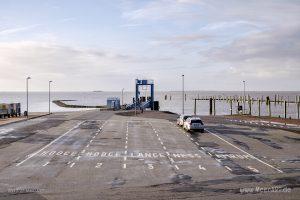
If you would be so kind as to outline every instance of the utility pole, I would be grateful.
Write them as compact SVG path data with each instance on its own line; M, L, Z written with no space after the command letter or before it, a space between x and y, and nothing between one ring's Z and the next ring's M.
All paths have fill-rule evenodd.
M123 98L124 92L124 88L122 88L122 97L121 104L123 107Z
M28 93L28 83L30 78L31 80L31 77L27 77L26 80L26 95L27 103L26 101L27 105L27 109L26 107L27 115L27 119L29 116L29 114L28 103L29 105L28 100L29 102Z
M182 114L184 114L184 104L185 98L184 85L184 75L182 75Z
M245 114L245 103L246 99L245 88L246 87L245 84L246 84L244 79L243 83L244 89L244 94L243 101L244 99L243 104L243 114Z
M49 116L51 113L51 108L50 110L51 104L51 94L50 93L51 89L51 85L52 81L49 81Z

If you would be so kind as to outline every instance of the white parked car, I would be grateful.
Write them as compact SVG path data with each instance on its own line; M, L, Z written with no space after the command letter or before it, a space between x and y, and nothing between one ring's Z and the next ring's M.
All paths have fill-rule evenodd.
M177 120L177 125L182 126L183 126L186 119L192 116L190 115L180 115L180 116Z
M203 133L204 131L204 125L201 119L202 118L196 117L190 117L186 119L184 123L183 128L188 131L199 131Z

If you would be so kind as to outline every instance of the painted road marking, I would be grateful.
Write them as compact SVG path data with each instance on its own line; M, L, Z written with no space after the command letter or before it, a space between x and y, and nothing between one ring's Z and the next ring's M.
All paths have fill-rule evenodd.
M88 141L91 143L94 141L92 140Z
M200 165L199 164L199 169L202 170L206 171L206 168Z
M176 165L173 166L178 170L179 170L179 167Z
M57 138L52 141L48 144L46 145L42 148L34 153L29 155L27 158L20 162L15 165L18 166L25 162L36 155L37 154L46 148L51 145L58 140L72 131L77 128L83 123L86 121L81 121L83 122L80 122L75 126L70 129L66 132Z
M163 144L162 140L161 142L160 142L162 146Z
M226 166L224 167L230 171L232 171L232 169L230 167Z
M199 146L199 143L197 142L194 143Z
M173 158L169 158L172 163L174 163L174 159Z
M86 151L86 150L85 149L80 152L83 153Z
M148 165L148 169L152 169L150 170L154 169L153 164L146 164Z
M161 141L161 138L158 138L159 141Z
M270 167L271 168L272 168L281 173L283 173L283 171L263 161L259 159L247 152L243 150L231 143L221 137L214 133L206 129L206 131L213 135L214 136L225 142L235 148L239 150L248 155L249 155L258 161L265 165Z
M49 162L46 162L46 163L41 166L45 166L49 164Z
M79 160L81 156L77 156L76 159Z
M96 168L101 168L102 164L103 163L97 163L95 167Z
M126 167L126 163L124 163L123 166L124 170Z
M70 166L71 169L75 164L76 163L72 163Z
M128 142L126 139L125 143L127 144Z
M254 172L259 173L259 172L260 171L255 168L251 166L248 166L248 170L249 169Z
M164 150L166 150L166 148L167 147L163 146Z
M127 147L129 146L125 145L125 149L127 149Z
M128 160L127 159L126 155L124 158L124 161Z
M89 145L89 144L87 144L86 146L88 149Z

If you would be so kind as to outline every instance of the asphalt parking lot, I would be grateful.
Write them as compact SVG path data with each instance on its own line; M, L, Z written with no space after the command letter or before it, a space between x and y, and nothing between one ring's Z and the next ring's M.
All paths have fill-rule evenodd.
M151 115L130 116L118 115L109 111L85 111L87 112L60 113L28 121L1 127L0 160L0 199L174 199L178 198L195 199L202 197L209 199L254 199L259 198L264 199L300 199L300 166L299 143L300 137L298 133L274 127L268 127L257 124L240 124L229 121L225 123L217 118L203 117L206 128L205 133L188 133L176 125L173 114L165 114L157 119L155 112Z

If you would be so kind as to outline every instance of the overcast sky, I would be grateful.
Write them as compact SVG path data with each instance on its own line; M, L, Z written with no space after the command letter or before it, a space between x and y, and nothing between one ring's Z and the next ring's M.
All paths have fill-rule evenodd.
M155 79L156 87L160 90L181 90L181 74L185 74L186 80L186 88L190 90L242 90L242 80L246 81L248 90L300 90L300 1L296 0L194 0L159 0L155 1L145 0L93 0L0 0L0 91L23 91L25 87L25 77L31 76L30 86L31 90L42 91L47 90L48 80L53 80L56 91L80 91L103 90L108 91L133 90L135 77Z

